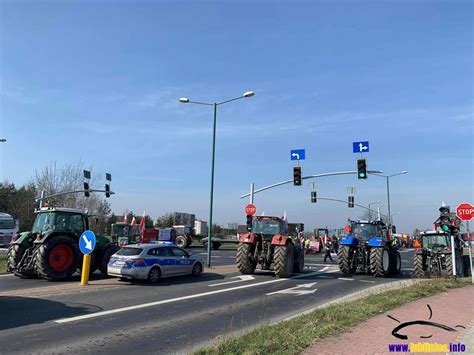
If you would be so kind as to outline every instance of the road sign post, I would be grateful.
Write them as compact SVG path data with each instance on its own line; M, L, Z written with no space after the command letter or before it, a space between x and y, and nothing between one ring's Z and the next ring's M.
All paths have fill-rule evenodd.
M474 277L472 259L472 243L470 237L469 222L473 217L474 219L474 206L469 203L460 203L456 209L456 216L460 219L466 221L467 227L467 235L469 242L469 255L471 275L471 283L474 284ZM454 262L453 265L454 267Z
M85 230L81 235L79 239L79 247L80 251L84 254L83 258L83 262L81 278L81 285L84 286L88 284L90 271L91 255L90 255L94 249L96 244L96 238L94 233L89 230Z

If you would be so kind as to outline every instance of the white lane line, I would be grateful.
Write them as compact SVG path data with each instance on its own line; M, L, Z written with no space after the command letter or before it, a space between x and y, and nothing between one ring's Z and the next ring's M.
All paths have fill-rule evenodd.
M348 281L354 281L354 279L348 278L343 278L339 277L338 279Z
M268 284L281 282L289 280L289 279L281 278L283 279L278 279L272 280L246 285L239 286L213 291L206 292L199 294L191 295L170 299L143 304L126 307L104 311L102 311L90 314L54 320L53 322L60 324L99 317L123 312L133 310L145 308L165 304L186 300L227 292L263 285ZM296 279L308 277L314 275L319 274L319 272L311 272L313 273L301 274L290 279Z
M255 277L251 275L242 275L238 276L232 277L233 281L229 281L221 283L207 285L210 287L213 287L230 284L246 281L250 281L255 279ZM235 280L236 279L238 280Z
M375 283L375 281L367 280L359 280L360 282L369 283Z
M0 277L15 276L14 274L0 274Z

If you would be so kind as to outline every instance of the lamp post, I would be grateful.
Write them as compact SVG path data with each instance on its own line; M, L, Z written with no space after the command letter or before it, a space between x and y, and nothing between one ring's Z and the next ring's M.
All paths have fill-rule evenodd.
M208 230L207 249L207 266L211 268L211 249L212 243L211 239L212 229L213 205L214 176L215 164L215 152L216 130L217 110L217 106L218 106L234 101L244 98L248 98L254 96L254 92L248 91L238 97L220 102L214 103L208 103L204 102L192 101L185 97L180 98L178 102L185 103L190 103L209 106L213 106L213 132L212 149L211 172L211 180L210 199L209 222Z
M390 196L389 179L392 177L400 175L405 174L408 172L406 171L402 171L402 172L390 175L388 175L372 174L374 175L386 178L387 199L388 209L388 219L387 223L389 227L389 229L388 227L390 239L392 235L391 230L391 217L390 200Z
M371 221L372 219L372 214L371 216L372 211L371 209L371 205L381 203L381 202L379 199L378 201L372 202L368 204L369 212L369 216Z

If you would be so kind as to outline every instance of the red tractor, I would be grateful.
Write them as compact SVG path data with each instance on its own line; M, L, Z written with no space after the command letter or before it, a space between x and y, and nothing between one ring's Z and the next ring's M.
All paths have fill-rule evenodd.
M237 251L237 265L240 272L244 274L253 274L258 263L262 270L269 270L272 265L277 277L283 278L287 278L291 276L293 272L299 273L303 272L304 266L304 253L298 237L288 235L288 225L282 218L266 216L258 216L253 217L252 224L248 226L249 232L240 237L239 244Z

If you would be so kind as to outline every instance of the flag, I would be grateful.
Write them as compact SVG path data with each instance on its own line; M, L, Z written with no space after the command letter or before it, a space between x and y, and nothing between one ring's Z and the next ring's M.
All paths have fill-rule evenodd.
M132 226L136 224L136 221L135 217L133 217L131 223L130 223Z
M123 223L128 224L128 221L127 214L125 214L124 217Z
M140 222L140 231L142 234L145 228L145 212L144 210L143 216Z
M284 210L283 220L286 222L287 222L287 219L286 210Z

